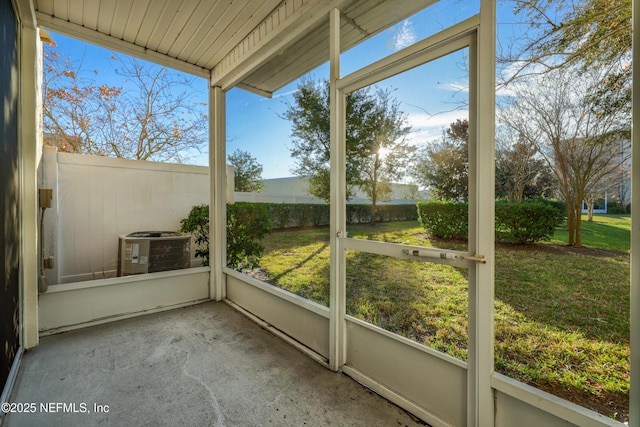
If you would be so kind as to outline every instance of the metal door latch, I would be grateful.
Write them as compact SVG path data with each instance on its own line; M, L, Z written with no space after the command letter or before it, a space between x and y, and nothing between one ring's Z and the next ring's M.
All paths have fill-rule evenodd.
M488 262L487 261L484 255L476 255L474 256L465 256L464 259L467 260L479 263L485 264Z

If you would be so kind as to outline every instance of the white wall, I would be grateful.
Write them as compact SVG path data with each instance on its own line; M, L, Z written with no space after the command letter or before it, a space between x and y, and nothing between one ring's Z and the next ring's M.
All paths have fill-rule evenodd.
M45 257L54 256L55 269L46 271L50 284L66 283L111 277L115 276L117 266L118 236L137 231L149 230L178 231L181 219L187 216L192 206L208 202L209 188L208 167L157 163L63 153L58 153L53 149L47 149L43 161L42 188L54 188L53 209L45 211Z

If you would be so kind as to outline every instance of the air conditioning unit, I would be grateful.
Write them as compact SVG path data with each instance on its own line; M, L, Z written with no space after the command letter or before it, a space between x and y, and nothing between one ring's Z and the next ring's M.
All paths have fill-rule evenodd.
M191 236L169 231L141 231L119 237L117 276L123 276L189 268L190 264L190 246Z

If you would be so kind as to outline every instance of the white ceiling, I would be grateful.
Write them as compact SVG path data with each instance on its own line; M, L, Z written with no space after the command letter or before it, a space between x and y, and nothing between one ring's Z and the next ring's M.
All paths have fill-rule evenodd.
M236 85L267 96L271 93L329 60L329 11L336 6L341 12L341 45L343 51L432 4L434 0L196 0L32 0L39 26L93 43L211 79L211 83L227 89Z

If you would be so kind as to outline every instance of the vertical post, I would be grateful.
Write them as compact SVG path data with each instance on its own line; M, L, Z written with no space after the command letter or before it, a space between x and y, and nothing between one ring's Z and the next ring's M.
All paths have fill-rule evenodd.
M495 66L496 6L494 0L481 0L480 21L477 38L470 48L470 97L469 192L469 251L486 257L488 263L469 266L469 352L468 375L468 403L467 414L469 426L494 426L494 398L490 380L494 369L494 330L493 326L495 247L494 225L495 219L495 123Z
M345 362L345 339L344 322L345 310L344 253L340 239L345 236L345 209L344 205L346 198L344 132L344 99L335 85L340 76L340 24L341 18L339 9L333 9L330 13L330 175L331 183L330 206L331 213L330 224L330 327L330 350L329 361L330 369L337 371Z
M210 190L209 228L210 262L210 298L216 301L221 301L226 295L225 277L223 273L223 268L226 264L226 127L225 92L219 87L209 87L209 110L210 124L209 133L210 137L209 148Z
M40 128L38 111L41 111L38 74L41 70L42 59L37 50L38 30L29 26L22 25L19 33L20 47L19 70L19 120L20 124L19 137L21 184L20 222L21 232L20 264L21 278L20 288L21 294L21 344L26 349L37 346L39 341L38 324L38 279L39 275L38 248L38 214L37 167L42 154L39 144L38 132ZM21 22L30 22L28 18Z
M632 199L631 226L631 272L630 295L630 391L629 399L630 405L629 426L640 427L640 226L637 221L640 217L640 97L638 93L640 79L640 1L633 0L632 5L632 35L633 39L632 60L633 79L632 112Z

